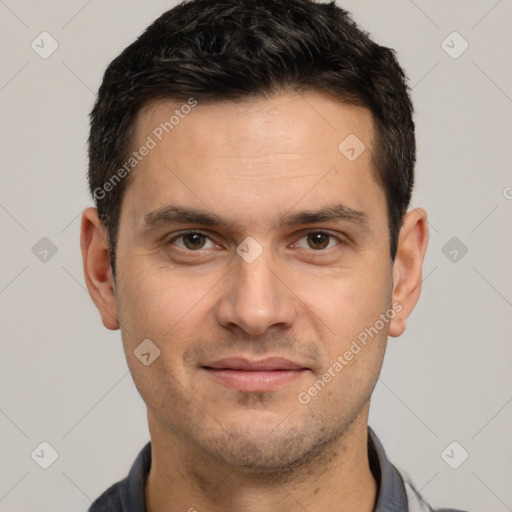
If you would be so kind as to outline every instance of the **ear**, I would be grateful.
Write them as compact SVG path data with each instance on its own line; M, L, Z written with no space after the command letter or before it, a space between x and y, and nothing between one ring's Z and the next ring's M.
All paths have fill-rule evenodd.
M396 310L396 315L390 323L389 336L396 337L402 335L406 327L406 320L414 308L420 295L422 280L422 268L429 237L428 231L427 216L425 210L418 208L408 212L404 217L399 236L397 252L393 266L393 304L397 303Z
M115 330L119 328L115 297L115 285L110 264L110 255L108 250L106 230L98 215L97 208L88 208L82 213L81 232L81 248L85 281L91 297L99 311L104 325L108 329Z

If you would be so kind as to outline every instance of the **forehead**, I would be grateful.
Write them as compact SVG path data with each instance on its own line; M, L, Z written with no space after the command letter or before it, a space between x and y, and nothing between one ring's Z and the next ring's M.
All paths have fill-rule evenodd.
M373 124L371 113L367 109L343 103L329 96L318 93L299 94L284 93L276 96L253 98L236 102L158 101L145 106L138 115L132 148L136 151L145 146L152 147L137 165L126 193L125 201L134 203L134 215L143 215L152 209L165 206L172 202L193 204L251 220L273 210L291 209L294 204L317 206L333 198L359 210L369 203L382 200L383 193L375 181L372 168Z
M144 106L137 116L134 141L136 145L143 143L146 136L151 136L157 142L182 148L202 146L202 150L198 157L210 158L222 157L227 151L230 157L260 157L281 151L298 154L314 151L321 154L329 146L328 156L334 159L338 156L338 139L344 135L354 134L365 140L366 148L371 147L373 136L373 120L369 109L344 103L326 94L289 92L267 97L252 97L235 101L201 102L191 98L186 101L159 100Z

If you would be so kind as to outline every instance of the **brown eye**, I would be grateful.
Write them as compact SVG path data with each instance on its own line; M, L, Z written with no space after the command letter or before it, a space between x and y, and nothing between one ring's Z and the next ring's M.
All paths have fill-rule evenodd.
M196 249L200 249L204 247L205 241L205 236L199 233L190 233L183 236L184 244L187 248L192 250Z
M203 249L209 249L214 247L214 243L209 239L209 237L199 232L188 232L175 237L168 243L171 245L175 245L181 249L192 251L197 251Z
M316 233L311 233L307 235L307 240L308 244L311 249L318 250L325 249L329 244L331 236L325 233L319 232L314 232Z

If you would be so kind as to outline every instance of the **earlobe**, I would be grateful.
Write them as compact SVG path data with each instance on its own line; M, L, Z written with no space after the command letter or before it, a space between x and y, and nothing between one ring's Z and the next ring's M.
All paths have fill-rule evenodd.
M415 307L420 295L422 279L422 270L424 258L428 243L428 228L426 212L419 208L410 211L405 215L399 236L397 252L393 266L393 304L398 303L401 309L396 314L390 324L389 335L393 337L398 337L405 331L407 318Z
M82 213L81 232L81 248L85 281L91 297L99 311L104 325L108 329L115 330L119 328L115 296L114 281L110 264L110 256L107 244L107 239L105 228L102 223L95 208L88 208Z

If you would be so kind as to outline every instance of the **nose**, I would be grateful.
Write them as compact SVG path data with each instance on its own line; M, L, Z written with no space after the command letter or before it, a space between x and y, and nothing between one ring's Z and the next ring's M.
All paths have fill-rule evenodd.
M232 271L226 276L225 287L218 302L216 311L218 323L225 328L232 330L241 329L249 335L256 336L264 334L269 329L278 327L287 328L293 325L297 312L297 299L294 293L286 284L285 276L280 274L276 264L273 271L271 257L266 257L265 251L254 261L249 263L237 256Z

